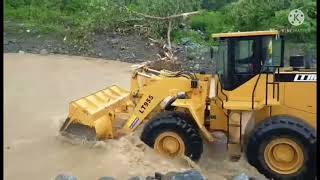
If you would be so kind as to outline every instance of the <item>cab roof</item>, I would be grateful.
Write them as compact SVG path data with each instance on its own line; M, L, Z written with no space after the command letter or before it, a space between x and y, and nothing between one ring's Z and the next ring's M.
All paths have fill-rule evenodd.
M236 32L224 33L220 33L212 34L212 38L224 38L237 37L241 37L258 36L272 36L279 35L279 32L275 30L271 30L267 31L256 31L240 32Z

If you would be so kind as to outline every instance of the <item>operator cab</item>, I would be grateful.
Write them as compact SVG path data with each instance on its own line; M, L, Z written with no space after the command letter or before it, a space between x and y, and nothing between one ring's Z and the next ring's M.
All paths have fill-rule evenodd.
M255 76L260 73L272 73L276 67L283 67L284 42L283 37L279 35L278 31L253 31L251 32L220 33L211 35L213 38L218 39L219 43L218 51L216 59L217 59L217 74L219 77L223 89L230 91L240 86Z

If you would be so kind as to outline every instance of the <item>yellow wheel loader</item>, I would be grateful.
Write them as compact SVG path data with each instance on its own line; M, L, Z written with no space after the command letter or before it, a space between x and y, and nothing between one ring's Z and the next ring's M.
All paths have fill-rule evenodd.
M268 178L281 179L314 179L316 174L316 69L305 68L299 59L292 59L291 67L284 67L284 38L276 31L255 31L251 32L219 33L211 37L219 41L219 46L216 59L217 65L215 74L195 73L181 71L155 70L145 65L138 66L133 71L131 79L131 90L127 91L115 85L74 101L70 103L68 118L61 128L61 133L66 134L75 126L83 126L88 127L97 139L117 138L134 131L144 123L141 140L160 153L172 158L186 155L196 162L201 157L204 141L209 142L216 141L212 132L219 131L225 133L227 140L226 147L233 157L240 156L243 151L245 152L248 162L255 167ZM122 122L119 117L122 113Z

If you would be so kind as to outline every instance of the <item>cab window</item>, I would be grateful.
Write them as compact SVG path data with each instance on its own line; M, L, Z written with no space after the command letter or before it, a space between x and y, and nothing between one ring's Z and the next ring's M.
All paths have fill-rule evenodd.
M238 73L250 74L252 73L252 69L253 55L253 40L241 40L235 42L235 72Z

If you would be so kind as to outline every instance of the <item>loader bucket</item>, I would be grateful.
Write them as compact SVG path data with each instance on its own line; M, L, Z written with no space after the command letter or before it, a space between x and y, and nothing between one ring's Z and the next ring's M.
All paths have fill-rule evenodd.
M65 135L70 133L76 135L86 136L84 131L88 131L87 137L94 135L96 139L114 138L116 129L115 116L118 113L125 112L130 104L130 92L119 87L114 85L87 96L71 102L69 106L69 114L66 120L62 126L60 130L61 134Z

